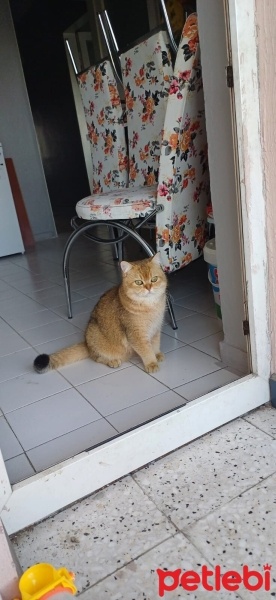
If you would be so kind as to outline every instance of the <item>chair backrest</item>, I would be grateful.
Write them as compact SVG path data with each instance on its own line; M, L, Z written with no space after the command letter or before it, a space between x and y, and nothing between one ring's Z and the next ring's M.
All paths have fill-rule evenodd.
M158 180L158 171L162 137L169 90L173 72L168 36L165 31L160 30L122 54L120 58L121 62L123 81L125 93L128 131L129 161L129 186L154 185Z
M197 14L191 14L187 19L183 29L182 37L179 47L176 60L173 79L171 83L165 121L160 161L157 203L163 205L164 210L157 214L157 249L161 254L162 264L165 271L170 272L181 268L200 256L205 242L206 228L206 207L209 200L209 175L204 103L197 21Z
M127 186L128 182L128 166L127 149L123 119L123 111L115 77L110 62L106 60L77 75L78 82L86 119L88 134L91 144L91 154L93 166L93 192L96 193L108 191Z

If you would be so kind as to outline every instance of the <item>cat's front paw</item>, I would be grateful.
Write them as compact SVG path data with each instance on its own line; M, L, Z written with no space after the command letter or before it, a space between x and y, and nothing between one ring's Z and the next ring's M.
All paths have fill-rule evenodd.
M117 367L121 366L122 362L120 359L112 359L114 360L110 360L107 364L109 367L114 368L119 368Z
M153 373L159 371L159 366L157 362L153 362L146 365L145 364L145 369L147 373Z
M164 361L165 357L165 355L161 352L160 352L156 354L156 358L158 362L160 362Z

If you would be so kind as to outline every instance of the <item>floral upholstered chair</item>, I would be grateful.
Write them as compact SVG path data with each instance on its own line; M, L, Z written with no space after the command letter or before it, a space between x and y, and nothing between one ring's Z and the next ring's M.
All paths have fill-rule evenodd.
M168 36L166 31L160 30L141 41L120 56L122 75L125 94L128 134L129 156L129 186L153 185L157 183L162 137L170 85L173 74L173 70Z
M89 139L91 143L91 153L93 168L93 181L92 188L94 193L104 192L124 187L128 185L128 159L122 106L115 77L110 62L106 60L77 75L78 83L84 109Z
M182 36L177 55L170 91L164 126L164 131L160 161L157 203L165 209L157 215L157 250L161 251L163 267L166 272L172 272L185 266L190 262L201 255L205 241L206 233L206 208L209 201L209 175L203 89L202 81L197 21L197 14L190 14L184 26Z
M158 183L152 186L144 185L144 180L140 187L130 187L103 193L96 193L78 202L75 210L84 223L69 236L64 252L63 269L69 316L72 317L70 293L69 261L72 245L79 235L89 233L89 237L96 242L114 244L114 239L102 239L92 233L97 225L108 224L119 231L121 241L130 236L138 242L149 256L153 256L156 251L160 251L163 269L168 273L184 267L190 262L201 255L205 239L206 219L206 207L209 200L209 179L202 82L197 25L197 16L193 14L188 17L184 27L182 39L178 50L173 80L170 85L161 150ZM156 245L154 249L140 236L139 229L151 218L156 217ZM170 299L168 297L168 305L174 329L177 328ZM129 226L127 221L139 218L137 225Z

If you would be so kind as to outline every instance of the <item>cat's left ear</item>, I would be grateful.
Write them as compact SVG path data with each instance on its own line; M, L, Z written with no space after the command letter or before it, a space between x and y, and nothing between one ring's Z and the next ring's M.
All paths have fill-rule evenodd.
M122 261L120 264L122 272L124 273L122 274L126 274L132 267L133 266L129 263L125 261Z
M153 262L156 264L161 265L161 259L160 252L158 252L153 256L152 261Z

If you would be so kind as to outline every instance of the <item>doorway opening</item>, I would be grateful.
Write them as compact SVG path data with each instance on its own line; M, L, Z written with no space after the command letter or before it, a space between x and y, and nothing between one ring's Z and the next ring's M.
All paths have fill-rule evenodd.
M5 384L10 407L4 409L5 421L23 449L24 463L28 465L28 471L13 479L14 483L47 469L53 472L56 464L73 457L72 464L84 458L90 459L107 441L106 452L121 448L122 433L132 448L136 434L146 436L160 424L160 436L164 419L173 420L179 415L179 424L186 410L187 417L195 411L202 396L219 399L214 391L226 385L226 399L230 385L250 372L244 325L246 313L243 287L235 156L233 147L232 116L232 102L226 80L226 69L229 60L224 11L215 0L210 0L207 11L204 0L198 0L197 7L200 29L202 54L207 58L203 65L203 79L205 95L212 199L214 211L218 266L220 282L222 320L217 317L213 294L208 278L206 262L201 258L169 277L179 328L175 334L168 323L164 323L163 336L166 360L159 373L146 376L137 358L115 373L108 371L104 367L85 362L39 378L39 389L19 406L16 399L11 410L11 393L15 399L16 386L11 377ZM41 243L33 257L17 257L10 262L18 269L28 269L38 283L39 277L47 280L40 289L35 284L30 292L26 283L12 282L15 289L43 307L38 313L36 326L28 326L26 313L23 324L18 322L18 333L30 347L29 354L53 351L80 340L90 312L99 295L119 279L119 269L114 264L112 253L107 249L91 249L91 243L84 239L80 242L72 260L74 320L68 324L65 304L61 299L60 263L66 234L62 234L58 239ZM16 377L22 394L25 385L37 376L29 371ZM216 413L206 426L216 427L220 409L219 400L215 400L213 407ZM130 243L126 250L128 259L133 260L141 257ZM6 310L6 321L15 329L16 317ZM39 426L31 431L26 426L30 418L35 419ZM14 456L6 460L7 471L11 473ZM214 78L210 77L210 62L216 61ZM169 450L162 437L162 453ZM207 416L203 404L200 421ZM210 24L221 34L216 38ZM190 434L181 438L183 443L189 440ZM215 100L219 103L214 115L213 109ZM201 435L200 428L192 432ZM45 427L46 414L49 426Z

